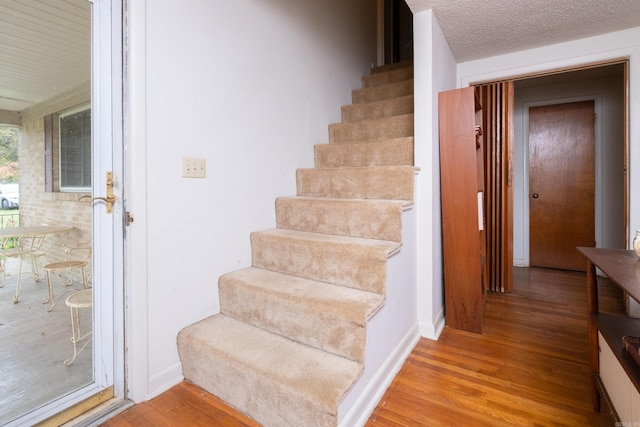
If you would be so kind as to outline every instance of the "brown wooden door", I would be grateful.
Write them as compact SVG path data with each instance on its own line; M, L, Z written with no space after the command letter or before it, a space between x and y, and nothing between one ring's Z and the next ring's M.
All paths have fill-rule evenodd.
M594 112L594 101L586 101L529 108L530 192L530 265L534 266L584 271L586 263L575 246L595 246L595 176L594 153L595 149Z

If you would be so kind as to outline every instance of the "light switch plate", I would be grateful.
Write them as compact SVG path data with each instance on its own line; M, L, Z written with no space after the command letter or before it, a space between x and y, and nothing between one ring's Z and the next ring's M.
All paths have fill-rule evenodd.
M206 178L206 160L203 158L183 157L182 162L182 176L188 178Z

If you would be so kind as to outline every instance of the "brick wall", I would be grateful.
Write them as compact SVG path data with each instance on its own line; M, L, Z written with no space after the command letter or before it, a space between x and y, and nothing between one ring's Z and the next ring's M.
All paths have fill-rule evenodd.
M69 233L47 236L45 243L45 247L52 246L49 257L52 262L64 259L64 251L60 246L66 242L72 245L78 242L91 242L92 216L92 211L88 202L78 200L82 197L91 193L73 193L45 192L44 169L44 116L64 110L90 101L90 83L87 84L29 108L21 113L21 132L19 144L19 177L20 205L19 212L21 225L37 225L42 223L43 219L48 219L56 223L66 224L74 226L75 230Z

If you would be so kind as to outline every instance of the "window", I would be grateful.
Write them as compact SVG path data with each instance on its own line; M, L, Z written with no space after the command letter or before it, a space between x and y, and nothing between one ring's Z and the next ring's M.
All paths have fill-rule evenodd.
M91 187L91 118L90 109L83 109L66 113L59 116L60 180L60 191L85 191Z
M45 135L45 191L51 192L55 191L64 192L90 192L91 185L91 111L88 105L84 105L44 117Z

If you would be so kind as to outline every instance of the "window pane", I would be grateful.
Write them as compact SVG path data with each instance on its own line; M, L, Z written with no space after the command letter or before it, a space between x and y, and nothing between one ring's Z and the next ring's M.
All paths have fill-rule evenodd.
M68 188L91 188L91 121L90 110L87 110L60 117L60 175L61 189Z

